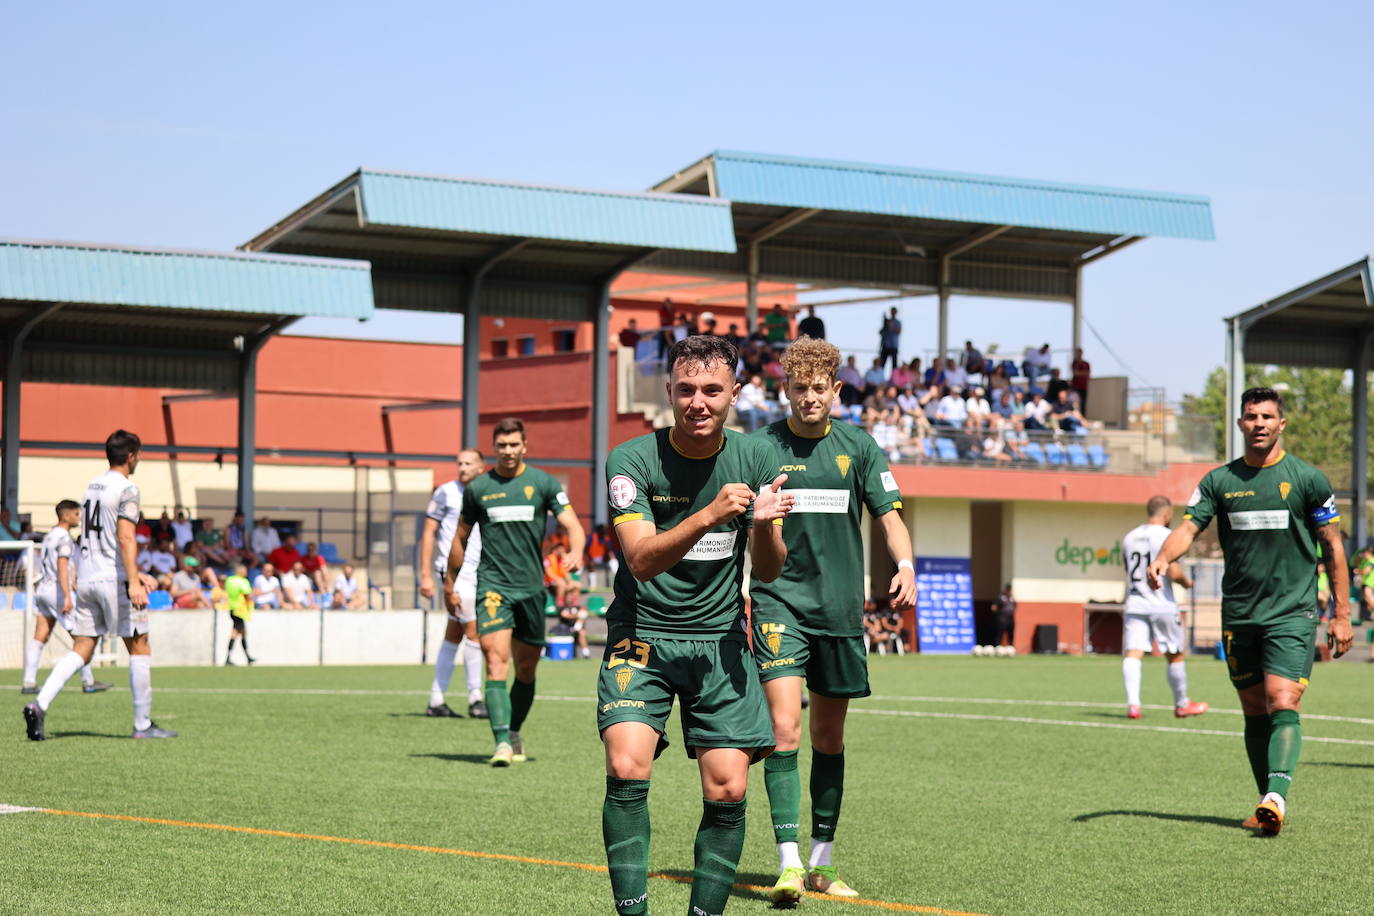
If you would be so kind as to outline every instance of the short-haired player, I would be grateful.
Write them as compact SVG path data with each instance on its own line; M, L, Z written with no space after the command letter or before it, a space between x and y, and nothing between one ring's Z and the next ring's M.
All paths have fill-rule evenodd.
M1271 836L1279 833L1286 817L1286 800L1299 757L1302 738L1299 709L1312 669L1318 617L1315 568L1319 543L1333 592L1334 606L1327 632L1328 644L1337 658L1349 650L1353 640L1349 603L1349 573L1332 486L1321 471L1284 451L1281 438L1287 424L1280 395L1270 387L1245 390L1237 424L1244 441L1244 456L1207 473L1190 498L1182 523L1174 529L1147 570L1147 582L1157 589L1167 576L1169 565L1186 552L1196 536L1215 518L1224 555L1222 634L1230 675L1244 714L1244 744L1261 800L1244 824Z
M129 654L129 677L134 716L132 738L176 738L177 732L158 727L151 719L151 649L148 636L147 590L137 567L136 526L140 517L140 493L130 479L139 464L141 444L138 436L121 428L108 437L104 446L110 468L87 486L82 505L82 533L77 574L77 591L72 630L74 649L57 662L34 702L23 707L27 733L30 740L44 741L46 713L55 697L72 675L91 661L98 639L110 633L121 637Z
M34 634L26 650L21 693L30 695L39 693L36 680L42 652L58 622L70 633L73 625L76 561L72 530L80 526L80 504L65 498L56 505L57 525L49 531L42 542L40 558L40 572L34 591L36 617ZM111 684L96 681L89 663L80 668L84 694L110 690Z
M1126 692L1128 719L1141 718L1141 678L1143 656L1156 644L1167 660L1166 676L1174 698L1175 717L1182 718L1206 713L1210 705L1189 699L1184 654L1185 642L1182 615L1173 595L1174 582L1191 589L1193 583L1176 560L1168 566L1168 576L1157 589L1146 583L1146 571L1169 536L1174 507L1168 496L1156 495L1147 502L1147 522L1131 530L1122 538L1122 554L1128 579L1123 621L1124 637L1123 680Z
M776 907L794 906L806 890L837 896L858 895L836 872L831 856L844 786L844 728L850 700L870 695L864 637L864 547L861 527L864 509L877 520L896 570L888 589L893 610L912 608L916 594L910 535L900 511L902 503L898 486L880 446L862 429L830 417L843 383L839 382L840 351L830 342L802 337L781 357L792 415L753 434L771 444L795 502L784 529L788 560L779 578L751 583L753 637L778 749L765 763L765 775L781 872L769 896ZM796 761L800 742L803 681L810 699L811 774L811 849L808 863L802 863L798 847L801 783Z
M455 580L456 594L444 600L446 608L450 608L444 639L436 656L435 671L426 715L432 717L452 717L456 715L446 702L445 696L453 674L458 653L462 652L467 691L468 715L474 718L486 718L482 679L482 654L476 629L476 572L481 554L480 530L474 527L465 551L463 565ZM478 449L463 449L457 456L458 477L436 488L427 507L420 541L421 595L431 599L435 593L435 580L445 583L447 558L459 523L463 492L468 484L485 471L485 458Z

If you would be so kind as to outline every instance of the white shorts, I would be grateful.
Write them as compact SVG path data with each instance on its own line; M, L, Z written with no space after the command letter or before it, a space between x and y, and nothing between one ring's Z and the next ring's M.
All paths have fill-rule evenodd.
M78 582L74 613L71 615L73 626L68 628L73 636L100 637L108 634L126 638L149 633L148 608L134 609L128 598L125 582L107 580L82 583Z
M1124 651L1138 650L1147 653L1152 651L1152 642L1157 643L1160 651L1167 654L1176 654L1183 651L1184 643L1183 629L1177 612L1147 614L1124 614Z
M449 619L465 624L476 620L475 603L476 582L475 577L460 576L456 579L454 591L458 611L456 615L448 614ZM445 572L436 570L436 575L440 583L444 582Z
M62 600L60 591L56 582L50 582L38 585L34 593L34 611L49 619L58 623L70 633L75 623L73 614L61 614Z

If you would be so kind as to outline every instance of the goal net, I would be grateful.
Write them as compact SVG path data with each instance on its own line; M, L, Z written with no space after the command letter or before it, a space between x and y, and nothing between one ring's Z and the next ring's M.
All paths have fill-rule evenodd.
M37 583L39 552L39 545L31 541L0 541L0 669L18 669L23 667L25 647L33 632L33 616L34 589Z

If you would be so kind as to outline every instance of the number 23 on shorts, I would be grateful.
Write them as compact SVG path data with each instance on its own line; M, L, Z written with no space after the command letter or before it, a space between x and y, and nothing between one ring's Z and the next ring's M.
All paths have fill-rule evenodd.
M646 666L652 646L645 642L626 638L619 641L613 646L613 650L606 666L608 670L615 668L623 664L627 664L635 668L642 668Z

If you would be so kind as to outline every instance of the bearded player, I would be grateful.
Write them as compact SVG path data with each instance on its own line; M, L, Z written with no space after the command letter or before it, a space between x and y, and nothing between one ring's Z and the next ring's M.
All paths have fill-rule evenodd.
M615 907L619 915L648 913L649 784L654 761L667 745L666 722L677 698L686 753L698 761L704 811L696 836L690 914L721 914L729 898L744 843L746 792L750 764L773 750L774 739L755 663L746 640L742 580L747 550L754 580L772 580L781 572L786 555L780 524L792 499L777 492L788 477L777 472L777 459L767 441L723 429L740 387L734 375L738 351L726 338L696 334L674 344L668 353L668 393L675 425L625 442L610 453L606 468L610 506L625 558L615 580L615 598L607 614L608 641L597 689L598 728L605 747L607 778L602 827Z
M794 906L804 891L849 897L858 894L837 876L831 856L844 785L844 728L849 700L870 695L863 631L864 557L861 523L864 508L878 520L896 570L889 587L893 609L912 608L916 594L910 535L901 515L901 497L884 455L871 436L856 426L829 418L839 392L840 351L831 343L803 336L782 357L792 415L755 433L773 445L795 502L784 529L788 557L781 576L770 582L751 582L753 637L778 748L764 765L781 873L769 896L777 908ZM804 679L810 699L811 774L811 851L807 864L799 856L800 780L797 764L801 725L801 685Z
M1312 669L1318 617L1315 568L1319 543L1336 602L1327 638L1335 656L1343 655L1352 645L1348 572L1333 491L1324 473L1283 450L1281 436L1286 426L1280 394L1269 388L1253 388L1243 392L1238 427L1244 439L1244 457L1208 472L1192 495L1183 520L1164 543L1146 574L1151 588L1159 588L1174 560L1181 556L1215 516L1225 557L1222 608L1223 640L1232 682L1238 693L1244 716L1244 744L1261 801L1245 825L1271 836L1279 833L1286 816L1286 800L1301 749L1300 703Z

